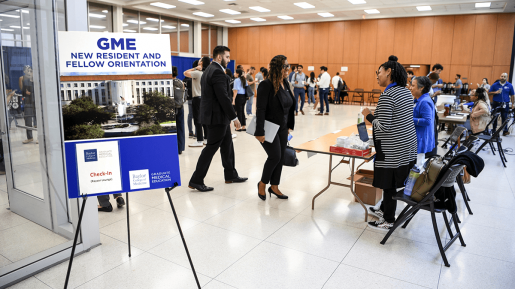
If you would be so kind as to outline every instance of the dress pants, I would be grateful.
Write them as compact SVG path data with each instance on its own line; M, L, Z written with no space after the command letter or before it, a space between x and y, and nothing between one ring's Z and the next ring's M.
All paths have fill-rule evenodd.
M236 108L236 112L241 125L243 126L247 126L246 125L245 104L247 100L246 99L246 94L237 94L235 101Z
M329 112L329 105L328 98L329 88L321 88L319 89L320 97L320 113L324 113L324 101L325 103L327 108L327 112Z
M225 180L232 180L238 177L238 174L235 168L235 157L230 124L226 125L208 125L209 137L207 144L203 149L197 163L196 169L189 182L200 185L204 185L204 179L209 169L214 154L220 149L222 164L224 168L224 174Z
M384 189L383 192L383 198L382 202L380 206L380 210L384 212L384 215L383 217L387 223L394 223L395 221L395 215L397 203L397 201L393 199L393 196L395 196L398 190L394 189Z
M340 90L336 89L334 89L334 101L335 105L336 103L340 103Z
M100 206L105 207L109 207L110 204L109 199L110 198L109 195L100 195L102 196L97 196L98 201L100 205ZM122 194L113 194L113 198L115 199L122 196Z
M24 112L24 114L25 126L29 127L33 127L35 124L35 120L34 122L35 116L35 109L30 107L25 107ZM27 139L33 139L33 135L32 130L28 130L27 128L26 133Z
M182 108L176 109L176 123L177 135L178 151L181 152L185 150L185 134L184 113L184 107L180 107Z
M283 125L279 130L277 134L272 143L266 142L261 143L266 152L268 156L264 166L262 175L261 180L264 184L279 185L284 161L284 155L287 144L288 134L288 129L286 125Z
M189 134L193 134L193 120L192 103L192 99L191 99L187 101L188 105L188 113L187 120L188 130Z
M298 108L299 97L300 95L301 102L300 109L302 112L305 101L305 90L304 88L300 88L296 87L294 88L295 106L295 110L297 113L299 109Z
M495 109L504 105L504 108L500 110L501 114L501 119L503 124L506 119L507 119L509 112L509 103L505 102L501 102L493 101L491 105L492 110ZM497 122L496 120L493 124L493 132L495 132L497 128ZM508 131L508 127L507 125L504 129L505 132Z
M199 97L194 97L193 100L193 117L195 125L195 130L198 143L204 141L204 139L207 139L207 128L206 126L201 124L200 117L200 112L201 98Z

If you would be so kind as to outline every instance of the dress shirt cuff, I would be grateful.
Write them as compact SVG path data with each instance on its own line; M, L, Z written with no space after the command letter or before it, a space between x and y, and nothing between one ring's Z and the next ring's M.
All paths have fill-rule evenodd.
M230 121L233 122L239 119L238 118L238 117L235 118Z

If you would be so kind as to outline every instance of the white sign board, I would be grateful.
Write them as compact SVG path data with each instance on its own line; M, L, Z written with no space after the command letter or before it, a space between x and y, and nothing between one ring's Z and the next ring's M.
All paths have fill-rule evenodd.
M73 31L69 32L63 31L59 31L59 50L60 72L61 76L94 75L120 75L143 74L171 74L171 57L170 40L168 34L145 34L139 33L129 34L125 33L83 32Z
M341 67L341 71L343 72L348 71L348 67Z
M308 71L314 71L314 66L308 66Z
M107 192L114 192L122 190L119 150L118 141L110 141L106 142L98 142L92 143L76 144L76 153L79 184L79 190L81 195L102 193Z

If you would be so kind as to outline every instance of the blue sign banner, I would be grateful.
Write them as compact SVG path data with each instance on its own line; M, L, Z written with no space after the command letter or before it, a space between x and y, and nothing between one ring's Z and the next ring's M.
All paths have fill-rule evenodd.
M173 187L174 183L181 185L177 140L176 134L87 140L65 141L65 148L67 184L69 198L78 198L84 195L93 196Z

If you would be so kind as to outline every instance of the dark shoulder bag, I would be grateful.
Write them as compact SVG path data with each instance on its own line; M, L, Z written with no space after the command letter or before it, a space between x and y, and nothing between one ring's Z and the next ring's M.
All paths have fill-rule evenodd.
M284 157L284 161L283 165L286 166L294 167L299 165L299 161L296 156L296 152L295 149L290 146L289 143L288 144L285 150Z

